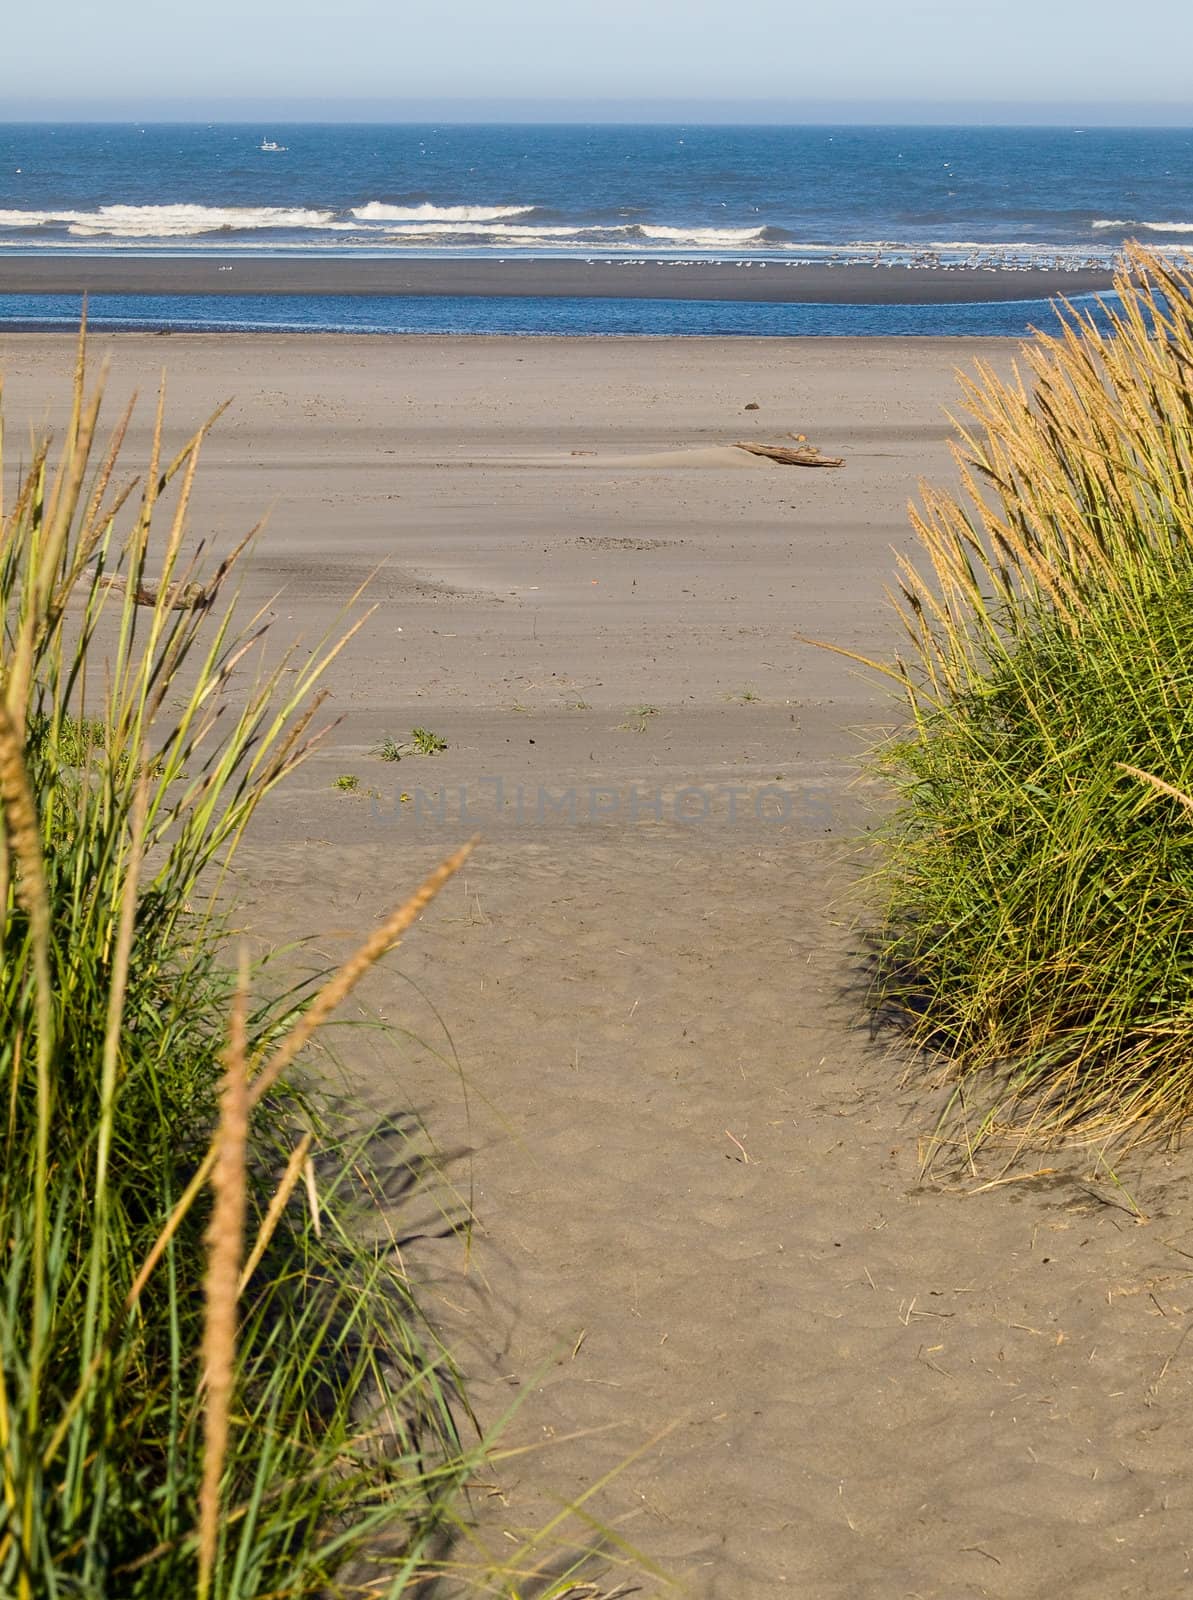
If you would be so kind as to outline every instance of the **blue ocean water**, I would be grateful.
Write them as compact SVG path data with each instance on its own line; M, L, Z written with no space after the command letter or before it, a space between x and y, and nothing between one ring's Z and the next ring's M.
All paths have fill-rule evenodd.
M1057 313L1046 300L928 305L773 304L736 301L634 300L592 297L409 297L376 295L194 296L95 295L86 306L91 327L110 331L419 334L814 337L818 336L983 336L1026 337L1036 330L1057 331ZM77 329L83 306L79 296L0 296L0 330L51 331ZM1073 308L1104 326L1097 299L1076 297Z
M1193 130L931 128L311 125L259 128L228 125L8 125L0 125L0 252L331 254L711 258L1069 267L1109 264L1126 238L1137 237L1163 250L1193 249ZM497 332L529 320L550 332L571 315L575 331L730 331L731 312L610 302L507 307L398 304L339 310L291 297L259 307L173 302L176 324L338 326L370 320L373 328L440 326ZM933 307L931 331L1018 331L1048 315L1046 307L987 307L983 329L969 329L969 308ZM773 306L742 314L750 332L789 331L793 308ZM67 314L66 303L36 311L30 297L8 297L0 306L4 320ZM847 331L832 311L862 314L863 308L818 308L801 307L808 331ZM912 308L885 307L880 331L922 330ZM128 300L122 310L142 326L167 314Z

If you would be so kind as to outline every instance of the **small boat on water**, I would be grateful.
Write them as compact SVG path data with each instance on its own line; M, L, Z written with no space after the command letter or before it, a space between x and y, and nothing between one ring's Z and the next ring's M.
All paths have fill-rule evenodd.
M262 152L270 152L283 153L289 148L271 139L263 139L259 147Z

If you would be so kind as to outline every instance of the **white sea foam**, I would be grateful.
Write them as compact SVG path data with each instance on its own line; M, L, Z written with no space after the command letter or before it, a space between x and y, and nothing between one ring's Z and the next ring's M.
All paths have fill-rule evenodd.
M438 206L428 203L406 206L399 206L372 201L361 207L354 208L352 214L356 219L366 222L432 222L485 223L528 214L535 208L527 205L495 207L473 206Z
M639 225L638 231L646 238L663 242L672 242L696 245L700 247L714 248L724 245L740 245L759 240L765 230L761 227L729 229L690 227L686 228L651 225Z
M95 213L74 214L70 219L72 233L110 234L123 237L179 237L221 231L304 228L324 228L334 222L335 212L281 207L232 207L224 208L180 204L149 206L111 205L102 207Z
M1114 229L1118 230L1131 229L1144 230L1149 232L1193 234L1193 221L1143 221L1131 219L1098 219L1092 223L1093 228L1099 230Z
M351 228L353 224L338 224L332 211L274 207L213 207L185 204L136 206L113 204L90 211L0 211L0 227L29 227L64 224L72 235L87 237L142 238L186 237L215 232L266 229Z
M86 211L0 209L0 231L21 232L23 246L32 241L51 249L78 248L134 249L186 245L227 250L262 248L266 232L270 250L370 247L438 251L552 251L569 255L588 250L600 258L616 253L629 258L671 258L688 252L701 259L733 256L849 263L1004 267L1021 271L1027 267L1111 266L1119 251L1113 239L1084 247L1030 241L955 240L903 241L888 239L802 242L773 226L720 227L629 221L536 223L532 206L397 206L374 200L350 212L281 206L109 205ZM1193 223L1103 221L1095 228L1150 230L1154 248L1169 253L1187 250ZM45 230L31 241L28 230Z
M487 239L496 242L570 241L597 246L619 245L633 249L645 241L661 245L681 245L687 248L712 250L761 242L762 229L712 229L669 227L632 224L606 225L541 225L510 223L429 222L398 225L386 231L385 238L407 242L451 238Z
M589 231L576 226L541 226L500 223L409 223L398 225L386 230L384 237L392 239L407 239L457 237L478 237L502 240L525 240L559 238L574 238Z
M1020 252L1053 256L1066 247L1027 241L951 241L931 241L925 244L910 244L898 247L922 251L947 252ZM888 243L880 247L886 249L893 248Z

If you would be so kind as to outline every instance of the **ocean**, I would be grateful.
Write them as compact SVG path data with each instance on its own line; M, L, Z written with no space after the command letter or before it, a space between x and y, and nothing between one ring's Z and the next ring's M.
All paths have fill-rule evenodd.
M627 126L94 125L0 124L0 255L79 254L427 257L714 260L1065 270L1107 267L1129 237L1175 254L1193 248L1193 130ZM985 302L976 273L974 301L937 306L815 305L487 297L102 295L92 302L93 321L100 326L357 331L695 334L904 333L1020 334L1053 318L1048 301ZM77 296L0 295L0 325L63 326L78 318Z

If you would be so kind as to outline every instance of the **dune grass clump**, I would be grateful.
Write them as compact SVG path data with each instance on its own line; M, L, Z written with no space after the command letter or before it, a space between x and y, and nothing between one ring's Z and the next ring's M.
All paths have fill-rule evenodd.
M368 967L394 943L467 852L449 861L321 988L261 998L269 974L230 971L219 884L259 804L303 759L317 736L318 681L344 639L254 673L249 666L261 619L238 625L225 587L235 556L194 589L202 604L179 605L204 557L184 561L188 505L206 426L171 459L164 456L161 408L145 473L125 482L121 460L127 413L104 449L96 443L101 394L86 394L81 350L72 418L60 446L38 445L0 522L0 1557L0 1594L19 1600L330 1595L346 1562L383 1531L392 1555L368 1592L400 1594L431 1558L473 1460L456 1434L451 1366L421 1317L396 1251L356 1225L369 1188L367 1144L333 1134L289 1074L304 1045Z
M880 752L897 800L876 878L885 899L878 945L876 1004L947 1065L974 1135L1012 1128L1042 1139L1076 1131L1103 1139L1178 1124L1193 1108L1193 822L1179 796L1193 791L1193 275L1160 259L1132 249L1104 330L1069 307L1061 334L1036 337L1008 382L982 363L965 387L959 495L928 489L913 516L921 556L901 561L897 604L911 648L887 670L910 706L910 726Z
M448 749L448 742L434 731L421 727L414 727L411 733L411 743L416 753L426 756L431 756L442 753Z

